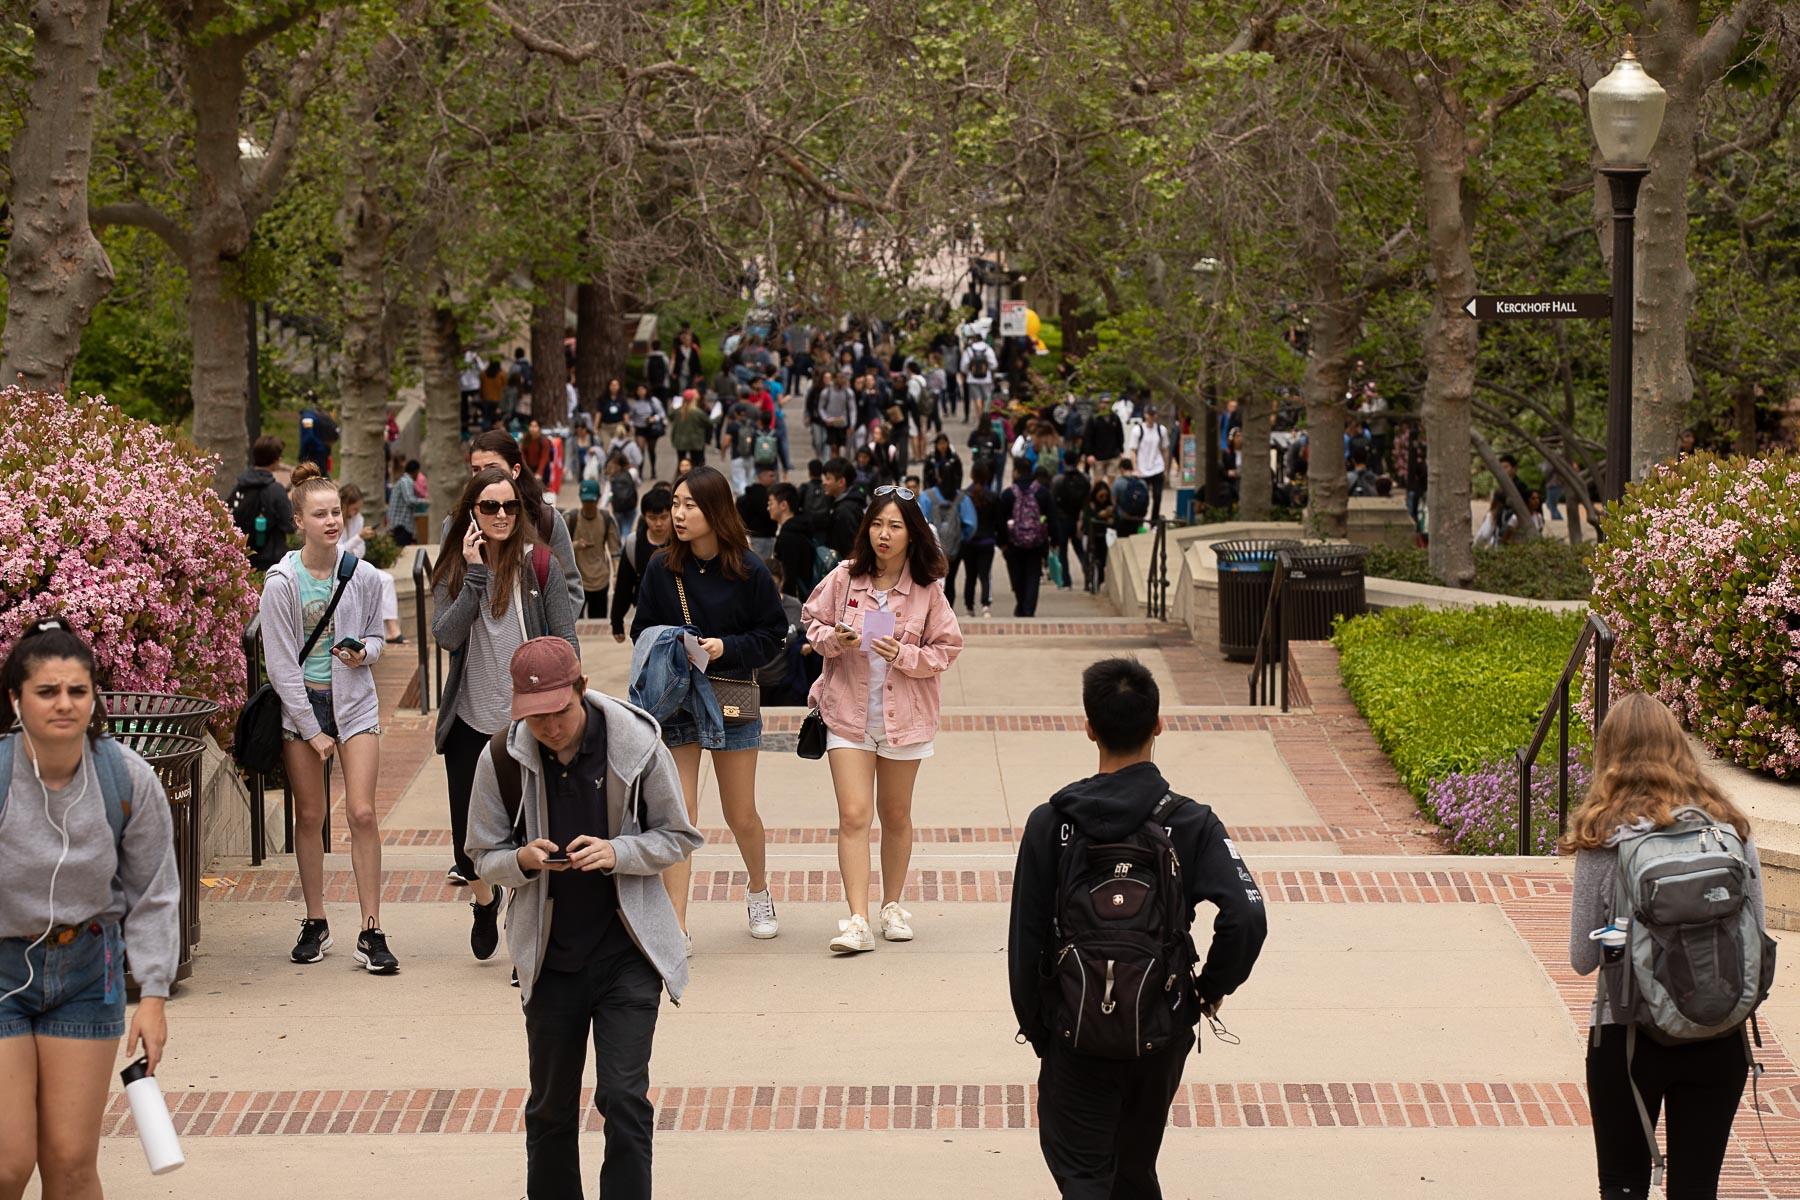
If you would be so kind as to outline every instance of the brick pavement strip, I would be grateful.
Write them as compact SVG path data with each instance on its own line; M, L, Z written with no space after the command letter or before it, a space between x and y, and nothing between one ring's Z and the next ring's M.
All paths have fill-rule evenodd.
M1235 826L1230 827L1231 836L1239 843L1329 843L1340 838L1376 835L1377 831L1306 825L1270 826ZM914 826L915 845L972 844L1016 844L1020 830L1012 827L970 827ZM447 848L451 841L451 831L439 828L421 829L391 828L382 830L383 846L398 848ZM836 844L838 831L831 826L766 827L766 840L771 845ZM700 830L709 844L722 845L730 843L731 835L727 827L704 827ZM348 830L335 830L337 847L346 848L351 844ZM882 838L879 825L871 828L871 841L878 844Z
M1516 898L1569 896L1570 882L1564 874L1428 870L1412 871L1289 870L1266 873L1258 880L1268 900L1277 903L1426 903L1493 904ZM990 903L1010 901L1012 871L991 869L924 869L911 872L904 899L921 903L942 902ZM209 903L240 902L276 903L301 900L298 874L290 870L240 870L232 883L208 890L203 898ZM825 902L843 899L841 881L835 869L769 871L770 887L777 902ZM387 871L382 895L385 903L466 901L467 890L447 886L440 871ZM748 878L744 871L700 870L693 872L694 901L740 900ZM356 899L354 876L348 871L325 872L326 903L350 903ZM876 871L870 884L879 889L881 879Z

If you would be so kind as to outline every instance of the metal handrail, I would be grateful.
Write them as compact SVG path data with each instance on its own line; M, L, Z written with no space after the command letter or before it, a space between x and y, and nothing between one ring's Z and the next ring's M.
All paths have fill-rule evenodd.
M1153 541L1146 587L1146 616L1151 620L1168 621L1168 600L1169 582L1167 558L1167 520L1159 515L1153 519Z
M261 772L251 771L249 782L251 801L250 811L251 865L256 868L262 865L266 840L263 778ZM259 612L248 624L242 637L242 644L246 665L246 703L258 688L261 675L259 649L261 617Z
M1249 677L1249 703L1253 706L1264 706L1274 703L1278 691L1280 710L1285 713L1289 712L1287 623L1285 618L1284 587L1287 577L1287 562L1285 552L1277 555L1270 593Z
M1558 717L1559 735L1558 836L1566 829L1568 810L1568 755L1571 682L1579 671L1591 643L1594 653L1594 713L1592 729L1597 733L1610 708L1610 668L1616 637L1603 617L1590 612L1529 744L1517 752L1516 758L1519 774L1519 855L1531 854L1531 790L1532 768L1548 735L1552 716Z
M422 715L429 713L431 704L431 657L426 644L430 641L426 607L426 582L430 561L429 554L425 547L419 546L416 551L412 573L415 589L416 632L419 681L419 707Z

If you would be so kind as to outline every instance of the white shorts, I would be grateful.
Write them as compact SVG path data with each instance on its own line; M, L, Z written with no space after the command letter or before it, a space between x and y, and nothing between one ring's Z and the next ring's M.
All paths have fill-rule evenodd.
M398 608L396 582L392 574L385 570L379 570L379 578L381 589L380 616L383 621L398 621Z
M905 746L892 746L865 733L864 742L856 743L827 730L827 752L842 749L860 750L875 753L878 758L890 761L920 761L934 755L934 746L932 742Z

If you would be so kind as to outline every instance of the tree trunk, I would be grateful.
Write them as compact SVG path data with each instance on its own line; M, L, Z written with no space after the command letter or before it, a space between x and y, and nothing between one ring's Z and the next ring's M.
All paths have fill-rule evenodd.
M12 233L5 264L8 292L7 318L0 348L0 386L20 381L36 389L66 391L83 330L96 305L111 290L114 268L88 222L88 180L103 44L109 16L109 0L40 0L28 10L34 40L24 122L15 136L10 158Z
M576 287L576 354L575 381L580 402L586 409L595 406L606 390L606 355L603 348L607 335L605 328L609 308L602 284L589 280Z
M1306 415L1308 455L1307 502L1304 526L1309 537L1340 538L1347 536L1348 483L1342 450L1346 424L1345 396L1350 368L1350 354L1360 319L1361 306L1345 298L1342 276L1342 257L1335 201L1328 182L1317 173L1307 170L1301 220L1301 249L1315 307L1310 349L1301 388Z
M219 457L214 486L226 495L238 471L249 463L245 409L247 390L247 317L237 275L237 262L249 249L250 227L244 208L241 151L241 97L246 83L242 52L231 38L201 36L209 21L225 16L222 3L195 3L185 47L194 120L194 182L190 196L189 315L193 352L191 379L194 440L202 451Z
M1239 519L1247 521L1266 521L1270 515L1273 487L1269 446L1273 416L1274 398L1260 389L1251 389L1241 409L1243 416L1239 487Z
M1097 347L1094 316L1086 309L1080 293L1064 289L1058 294L1058 316L1062 341L1062 351L1065 358L1079 364L1079 360L1092 353Z
M538 282L542 293L533 303L531 318L531 356L533 364L533 415L545 429L563 424L567 410L566 387L568 376L564 346L567 299L567 287L564 281L556 279Z
M1737 455L1754 456L1757 448L1756 426L1758 397L1762 390L1759 386L1741 382L1735 391L1734 416L1734 450Z
M380 204L380 159L376 142L366 138L351 155L338 222L342 241L343 329L340 359L342 454L340 481L356 484L365 497L381 497L386 479L386 417L390 396L390 372L384 332L388 299L384 266L392 222ZM371 96L357 104L353 127L373 128L375 107Z
M1429 102L1415 143L1434 279L1433 309L1424 329L1424 355L1427 371L1422 413L1427 439L1430 563L1437 576L1450 586L1468 586L1474 576L1471 498L1470 427L1478 342L1476 325L1460 309L1477 288L1463 198L1466 167L1466 124L1461 99L1445 90Z
M440 279L437 294L420 306L419 337L426 416L420 460L433 489L431 528L434 539L443 517L456 503L468 473L460 435L460 390L458 378L462 349L455 315L448 302L448 291Z

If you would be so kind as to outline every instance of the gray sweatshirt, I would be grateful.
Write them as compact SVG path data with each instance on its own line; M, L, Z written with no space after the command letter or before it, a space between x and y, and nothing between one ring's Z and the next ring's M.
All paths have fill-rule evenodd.
M378 570L366 562L359 562L332 617L332 628L325 635L336 641L353 636L365 644L365 666L352 669L333 656L331 670L333 711L340 736L348 737L378 726L380 705L372 670L384 647L385 627L381 615L383 592ZM299 653L306 641L299 590L291 558L285 556L266 574L260 609L265 668L271 685L281 700L284 729L308 740L321 732L307 696ZM331 587L338 586L335 565Z
M459 708L458 697L463 687L482 689L485 694L511 696L511 679L501 663L484 670L481 665L487 656L470 656L471 633L491 607L488 590L493 577L485 563L466 564L462 589L452 598L445 584L434 585L432 637L452 656L445 674L435 736L436 749L442 751ZM580 653L574 615L564 583L559 560L552 555L544 588L540 590L528 556L521 572L520 589L524 599L523 614L526 631L533 637L545 634L563 637ZM509 607L507 621L519 619Z
M132 972L144 996L167 997L179 962L179 879L168 799L152 767L136 753L122 746L132 787L122 846L116 850L90 742L84 741L83 765L66 788L42 790L22 745L15 745L4 813L0 815L0 902L0 937L36 939L51 925L71 925L96 919L121 920ZM68 829L69 851L60 871L55 871L64 846L57 825Z
M660 872L686 859L704 844L701 833L688 820L676 767L655 720L643 710L590 689L586 696L606 717L608 829L617 831L610 841L616 856L614 875L620 917L633 940L662 977L671 999L678 1003L688 979L683 937ZM506 813L488 750L481 754L474 777L465 847L483 881L519 889L507 908L506 934L524 1002L529 1003L549 937L546 872L524 872L517 862L517 848L545 834L548 824L539 745L521 720L511 730L509 749L520 770L523 835L516 832Z
M1619 827L1606 849L1577 851L1571 908L1570 964L1579 975L1586 975L1597 971L1603 961L1600 944L1590 939L1589 933L1608 924L1612 917L1617 879L1618 857L1616 847L1623 841L1634 839L1650 831L1646 822L1642 828ZM1747 885L1747 900L1761 913L1764 903L1759 856L1753 839L1746 839L1745 846L1750 875ZM1602 977L1596 980L1596 996L1591 1011L1591 1023L1595 1025L1617 1024L1608 1001Z

